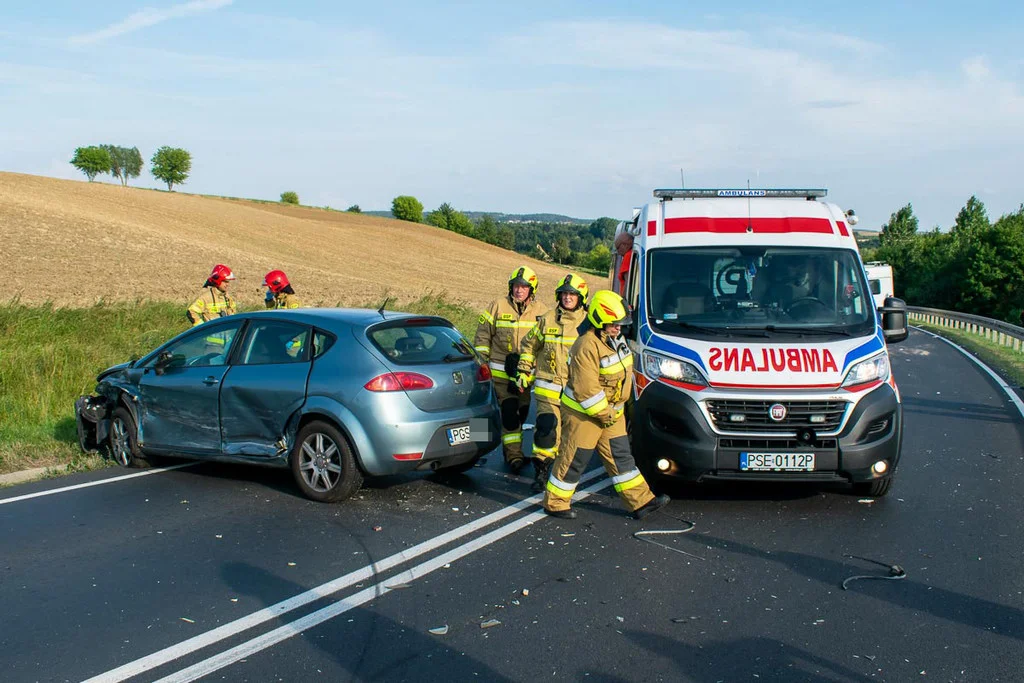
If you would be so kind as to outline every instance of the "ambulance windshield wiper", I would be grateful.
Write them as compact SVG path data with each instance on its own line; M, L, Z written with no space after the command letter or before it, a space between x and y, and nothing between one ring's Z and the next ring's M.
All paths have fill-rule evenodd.
M731 336L731 331L727 328L719 328L702 326L674 319L668 319L655 322L659 325L672 325L679 328L707 334L722 336Z
M768 332L781 332L799 334L810 336L814 335L823 336L852 336L850 332L845 330L834 328L812 328L797 326L791 326L768 324L764 329Z

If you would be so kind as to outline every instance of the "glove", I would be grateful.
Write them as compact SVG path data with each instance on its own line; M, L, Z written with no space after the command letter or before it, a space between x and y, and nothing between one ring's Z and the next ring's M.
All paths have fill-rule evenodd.
M527 375L519 374L515 379L515 385L518 389L518 393L524 393L528 391L529 383L529 379Z
M272 290L268 289L265 296L265 301L269 303L270 302L274 300L275 296Z
M600 414L597 417L603 428L609 428L617 422L617 418L613 412L609 410Z

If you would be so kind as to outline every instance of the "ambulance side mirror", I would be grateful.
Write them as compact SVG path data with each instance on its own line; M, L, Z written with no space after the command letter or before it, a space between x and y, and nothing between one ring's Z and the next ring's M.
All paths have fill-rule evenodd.
M901 298L887 297L884 301L884 305L876 309L881 313L883 334L887 344L900 343L908 338L908 326L907 305Z

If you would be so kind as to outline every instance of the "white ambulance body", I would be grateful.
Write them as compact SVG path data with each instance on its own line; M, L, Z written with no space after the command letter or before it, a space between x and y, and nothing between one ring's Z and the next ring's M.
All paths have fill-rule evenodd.
M898 389L890 371L886 344L906 338L903 303L893 299L880 315L872 298L854 237L842 209L823 200L825 190L655 190L657 201L644 206L618 228L634 235L634 247L622 295L633 310L634 325L626 333L635 355L636 386L630 427L637 461L651 478L841 482L853 484L859 494L883 495L889 490L898 465L902 433L902 414Z
M869 287L877 307L883 307L885 299L889 298L894 296L894 284L893 271L891 266L887 264L879 262L869 262L865 264Z

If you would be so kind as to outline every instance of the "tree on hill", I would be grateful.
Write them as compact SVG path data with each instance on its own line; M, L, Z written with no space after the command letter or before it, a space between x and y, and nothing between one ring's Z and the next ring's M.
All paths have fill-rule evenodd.
M280 202L295 205L299 205L299 197L297 193L293 191L286 191L280 194Z
M588 254L584 265L594 270L602 272L608 272L611 266L611 250L604 244L599 242Z
M414 196L397 196L393 199L391 212L393 216L398 219L418 223L423 223L423 205Z
M151 172L154 177L168 184L168 191L172 191L174 185L184 184L190 172L192 159L190 153L184 149L162 146L154 154L151 160Z
M107 144L100 146L109 153L111 161L109 173L121 181L122 186L127 186L129 178L137 178L141 173L143 162L140 152L137 147L129 148Z
M438 209L429 213L426 220L428 224L465 235L472 236L474 232L474 227L472 222L462 213L454 209L449 203L443 203Z
M909 203L891 215L890 219L882 228L880 236L880 243L883 247L888 246L894 246L913 238L918 229L918 220L913 212L912 205Z
M346 209L346 212L355 213L362 213L362 211L358 204L354 204Z
M70 162L73 166L85 174L89 182L92 182L97 174L110 172L111 166L111 160L109 152L101 146L76 147L73 158Z

